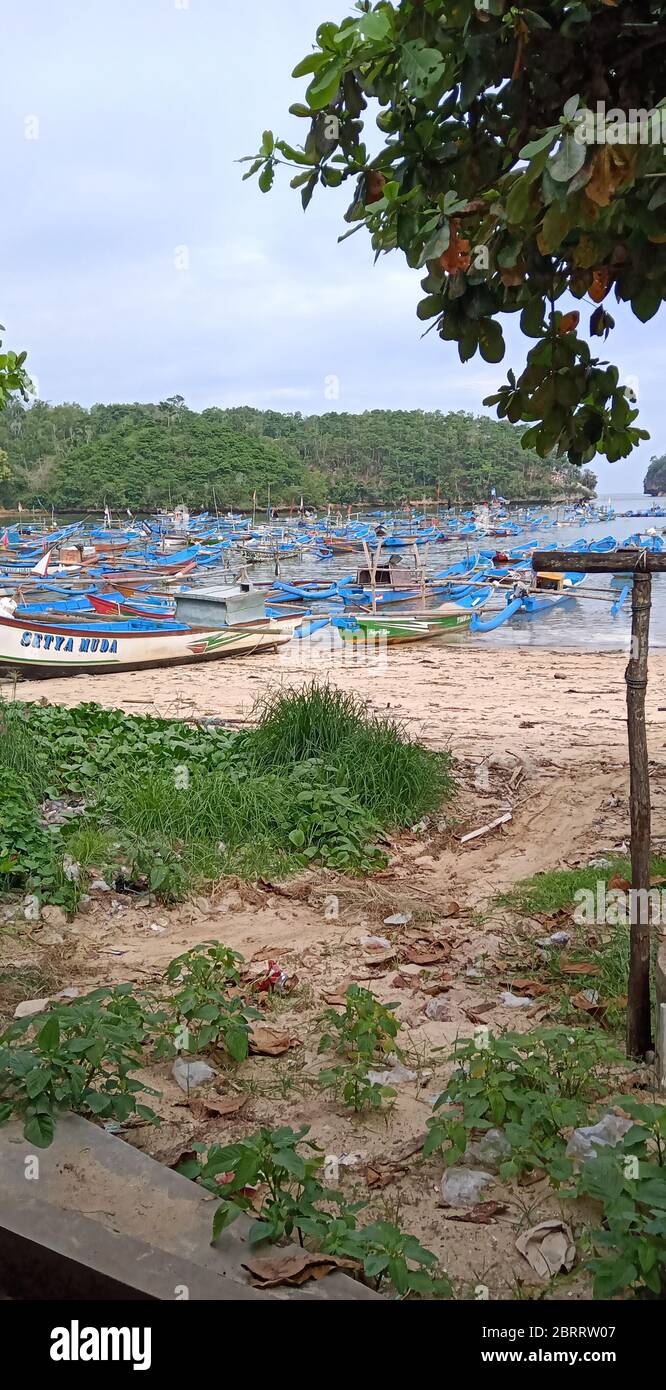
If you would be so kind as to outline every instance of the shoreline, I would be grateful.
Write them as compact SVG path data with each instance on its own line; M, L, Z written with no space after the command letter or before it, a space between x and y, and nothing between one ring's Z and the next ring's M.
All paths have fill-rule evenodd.
M455 646L391 649L384 658L355 656L352 660L331 652L305 657L299 649L292 653L291 645L275 655L231 657L213 663L126 673L29 681L0 680L0 699L71 705L90 702L132 713L190 720L220 719L240 728L251 723L258 700L279 688L297 688L315 679L328 680L365 700L376 713L393 717L414 737L435 748L446 748L462 759L494 752L527 754L538 766L556 758L572 763L626 761L625 652L569 648ZM646 709L650 753L653 758L666 747L666 703L659 704L666 674L666 649L651 650Z

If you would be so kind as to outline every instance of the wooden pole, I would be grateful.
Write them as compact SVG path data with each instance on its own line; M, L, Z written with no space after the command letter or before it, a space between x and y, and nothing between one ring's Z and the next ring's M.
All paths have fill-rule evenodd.
M645 695L647 686L649 629L651 598L651 574L666 572L666 554L634 549L602 554L555 552L534 552L531 564L536 571L585 571L589 573L633 573L632 598L632 630L630 659L626 669L628 742L630 771L630 818L631 834L632 906L630 932L630 960L628 990L626 1048L630 1056L643 1057L651 1047L652 1037L650 991L651 942L650 905L651 814L648 752L645 719Z
M645 718L645 699L647 684L649 628L651 600L651 574L637 572L633 580L631 653L625 674L627 697L627 716L630 774L630 810L632 883L634 908L630 930L630 959L627 1014L627 1051L630 1056L642 1058L650 1048L652 1040L650 997L650 913L649 902L651 843L651 819L649 765Z

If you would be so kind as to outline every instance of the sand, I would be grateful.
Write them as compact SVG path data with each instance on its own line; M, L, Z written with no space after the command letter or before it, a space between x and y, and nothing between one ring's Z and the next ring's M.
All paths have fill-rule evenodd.
M271 956L300 981L294 997L266 999L269 1023L292 1038L282 1059L252 1058L238 1069L222 1067L216 1089L248 1097L242 1114L214 1123L185 1108L166 1064L151 1067L148 1076L162 1094L155 1104L165 1124L130 1130L125 1137L170 1164L194 1142L228 1142L263 1125L306 1124L327 1155L358 1155L339 1181L350 1200L370 1200L369 1214L396 1219L436 1253L464 1297L481 1282L493 1298L540 1297L544 1290L514 1246L517 1233L538 1221L563 1214L577 1233L590 1215L573 1203L560 1204L543 1182L513 1188L497 1182L483 1194L504 1204L487 1223L475 1225L453 1219L440 1198L441 1157L421 1163L414 1148L448 1072L443 1050L484 1022L494 1031L558 1020L562 984L551 984L534 945L545 925L496 906L497 894L538 870L577 866L602 853L626 850L629 828L623 655L615 653L432 646L391 651L387 662L309 661L297 652L130 675L22 683L16 693L23 699L73 704L91 700L137 713L249 722L258 697L280 685L297 687L317 674L367 699L374 709L392 714L432 747L451 749L459 790L441 816L395 839L387 871L367 881L346 880L316 869L281 884L223 882L207 897L169 909L107 894L65 927L61 946L39 946L39 931L29 927L7 932L0 944L5 983L0 989L0 1016L10 1017L18 999L74 984L83 991L101 983L156 984L169 960L200 941L222 939L257 966ZM391 1115L352 1116L316 1085L321 1010L352 979L364 982L384 1001L397 1001L408 1065L418 1074L414 1082L401 1086ZM654 847L666 845L666 702L660 707L666 652L652 653L647 708L651 762ZM405 963L405 944L421 931L432 933L447 951L444 964L427 971ZM503 1008L499 992L540 970L548 990L526 1011ZM371 963L361 940L367 933L388 936L397 953L392 961ZM466 844L460 837L508 812L504 826ZM563 1296L589 1299L590 1281L577 1274ZM425 1012L440 985L443 1017L434 1021ZM383 919L396 912L413 915L407 927L387 927ZM590 947L588 929L571 926L573 945Z
M437 644L391 649L384 658L360 658L348 651L305 656L295 642L277 653L226 659L206 664L124 674L20 682L17 697L71 705L90 700L129 712L188 718L217 717L239 723L250 721L257 699L277 686L297 687L315 676L328 679L346 690L354 690L376 709L399 718L411 733L434 747L448 746L456 756L502 751L526 754L540 763L545 758L575 764L626 759L625 693L623 676L627 658L621 653L566 649L556 650ZM666 673L666 650L651 653L647 706L650 751L657 757L666 741L666 696L661 694ZM11 698L12 682L0 681L1 696Z

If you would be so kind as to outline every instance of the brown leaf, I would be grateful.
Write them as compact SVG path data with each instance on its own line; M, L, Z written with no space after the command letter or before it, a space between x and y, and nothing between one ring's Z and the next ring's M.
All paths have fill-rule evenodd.
M596 976L600 974L600 966L594 962L586 961L578 962L560 961L559 966L562 973L569 974L580 974L592 976Z
M441 908L439 909L441 917L446 917L459 916L461 911L460 904L455 900L451 900Z
M584 189L586 197L600 207L608 207L616 191L631 175L636 153L624 146L606 144L597 150L592 160L592 174Z
M385 1167L368 1166L366 1170L366 1181L369 1187L373 1187L384 1188L392 1183L405 1173L405 1168L398 1165L393 1165Z
M234 1094L226 1096L220 1096L210 1095L204 1098L191 1099L188 1103L189 1109L196 1118L202 1119L214 1116L221 1118L226 1118L238 1113L247 1103L249 1098L247 1094Z
M438 964L448 961L452 952L452 948L448 943L429 942L425 940L401 947L401 959L406 962L418 965L431 965Z
M480 1202L468 1209L455 1214L447 1214L444 1219L461 1222L468 1222L476 1224L488 1224L498 1215L506 1211L507 1207L505 1203L492 1201Z
M496 1007L495 1003L487 1002L479 1005L475 1008L463 1008L463 1012L469 1021L476 1024L483 1024L485 1020L484 1015L492 1010Z
M562 315L558 327L558 335L565 335L573 331L577 328L580 318L580 312L575 310Z
M448 273L455 274L468 269L471 262L471 254L469 240L459 234L457 220L452 218L450 225L450 239L448 248L439 258L439 266Z
M396 948L392 946L388 948L382 948L372 949L362 955L363 963L372 966L385 964L394 959L397 954Z
M301 1285L310 1278L319 1279L338 1269L349 1270L355 1272L360 1268L359 1263L350 1259L329 1255L323 1255L303 1250L286 1251L267 1256L250 1257L242 1264L252 1277L252 1283L255 1287L264 1288L274 1287L282 1284Z
M606 267L602 267L594 270L590 287L588 292L590 297L594 303L599 304L605 297L610 287L610 270Z
M618 874L614 874L608 881L608 888L626 891L630 889L630 881Z
M347 1003L346 995L338 993L323 993L322 996L324 1002L330 1006L338 1006L345 1007Z
M270 1056L277 1056L287 1052L294 1041L288 1033L284 1033L260 1023L254 1022L251 1027L249 1037L249 1047L251 1053Z
M371 204L380 200L383 195L383 189L386 182L386 177L379 171L371 170L367 173L366 180L366 187L364 201L365 205Z

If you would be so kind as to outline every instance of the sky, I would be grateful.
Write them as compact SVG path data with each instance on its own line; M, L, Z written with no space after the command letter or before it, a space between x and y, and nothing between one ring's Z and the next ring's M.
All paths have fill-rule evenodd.
M338 245L349 195L347 189L320 191L305 214L284 170L271 195L263 195L236 160L257 150L264 127L300 144L307 124L287 114L289 104L302 98L305 82L291 79L291 68L310 50L318 22L352 13L352 0L217 0L25 0L4 8L2 94L4 225L0 309L6 347L29 350L28 364L41 398L54 402L150 401L180 393L191 408L243 405L306 413L381 408L481 411L483 398L503 382L506 367L522 365L526 348L510 320L504 364L459 363L456 346L423 334L415 313L422 278L396 252L374 264L369 240L363 232ZM637 391L642 423L652 438L621 464L594 461L602 492L638 492L651 455L666 452L660 319L641 326L626 311L613 309L618 326L604 349Z

